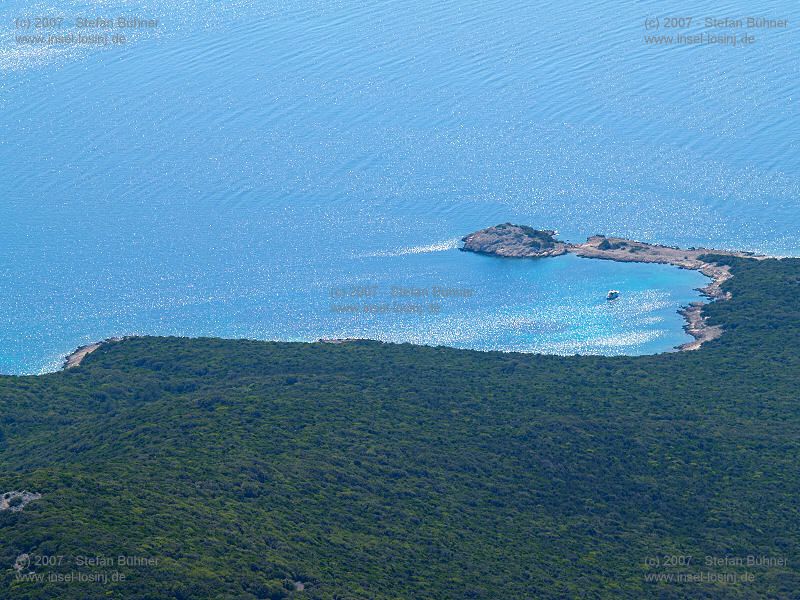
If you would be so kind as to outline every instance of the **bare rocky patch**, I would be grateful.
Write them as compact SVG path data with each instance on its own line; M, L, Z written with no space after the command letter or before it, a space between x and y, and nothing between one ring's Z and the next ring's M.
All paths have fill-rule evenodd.
M0 511L21 512L27 504L42 497L41 494L24 491L9 491L0 495Z

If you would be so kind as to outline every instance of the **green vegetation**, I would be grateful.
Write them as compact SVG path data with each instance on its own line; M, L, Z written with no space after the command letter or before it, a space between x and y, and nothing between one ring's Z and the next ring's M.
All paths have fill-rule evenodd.
M734 299L710 305L705 312L727 332L700 351L641 357L563 357L492 353L364 342L335 345L141 337L103 346L76 369L41 377L0 377L0 491L27 490L43 494L20 512L0 511L0 598L143 598L493 599L498 598L796 598L800 585L800 400L797 393L800 380L800 259L758 261L716 257L732 267L735 277L725 284ZM124 582L18 582L12 565L21 554L65 557L62 565L30 567L40 574L122 572ZM752 583L651 583L646 574L685 573L752 573ZM705 556L787 559L787 566L707 567ZM153 566L75 566L79 556L120 557L157 558ZM693 556L690 567L646 567L666 555Z

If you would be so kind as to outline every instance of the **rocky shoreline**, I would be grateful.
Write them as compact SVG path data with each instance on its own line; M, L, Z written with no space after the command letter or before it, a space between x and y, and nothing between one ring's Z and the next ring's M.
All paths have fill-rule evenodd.
M685 318L687 322L684 326L684 330L695 339L680 346L677 349L682 351L698 349L704 343L722 336L723 331L721 326L709 326L706 322L705 318L702 314L704 303L700 302L693 302L690 305L679 310L678 313Z
M85 357L99 348L106 343L120 341L125 338L119 337L112 337L101 341L88 344L79 347L65 357L62 368L64 370L76 367L81 364L81 363Z
M591 236L584 243L574 244L563 242L556 239L557 232L550 230L537 230L530 227L505 223L478 231L462 238L464 245L460 250L495 256L513 258L542 258L570 253L582 257L617 261L668 264L681 268L699 271L710 278L712 282L698 290L709 298L724 300L729 298L730 294L722 291L720 286L732 276L729 267L702 260L702 255L713 254L757 259L766 258L752 253L698 248L681 249L676 247L658 245L622 238L599 235ZM702 313L703 303L696 302L678 311L688 321L684 328L696 340L679 346L677 350L696 350L705 342L719 337L722 333L721 327L708 325Z

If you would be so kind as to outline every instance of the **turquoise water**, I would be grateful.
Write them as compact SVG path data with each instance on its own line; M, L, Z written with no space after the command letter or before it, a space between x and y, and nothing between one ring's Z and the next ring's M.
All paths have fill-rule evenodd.
M571 242L598 232L669 244L744 249L777 254L799 253L798 169L798 38L796 28L759 32L752 47L656 47L644 43L644 19L654 13L690 12L696 17L750 15L752 3L562 3L546 7L519 2L231 2L22 2L4 3L0 39L0 373L27 373L56 368L62 355L82 343L114 335L165 334L307 340L323 337L364 337L485 349L639 354L665 351L687 340L676 308L698 298L699 274L657 265L619 264L566 257L542 261L505 261L457 252L455 240L476 229L507 221L557 229ZM12 19L39 14L115 18L120 14L160 19L158 28L129 33L127 44L98 48L19 44ZM470 290L470 296L446 299L429 313L377 312L394 287L431 291L435 286ZM378 290L365 303L375 312L344 313L333 294L362 285ZM760 3L759 15L799 22L800 5L781 1ZM624 291L619 302L605 303L605 292L612 287Z

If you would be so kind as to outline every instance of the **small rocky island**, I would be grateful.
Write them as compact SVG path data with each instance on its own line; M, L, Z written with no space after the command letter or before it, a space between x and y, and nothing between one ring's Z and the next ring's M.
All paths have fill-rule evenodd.
M538 230L531 227L505 223L477 231L461 239L465 244L460 250L501 257L522 258L543 258L571 253L581 257L611 260L622 262L637 262L671 264L685 269L698 270L713 280L699 291L711 299L727 299L729 294L721 290L721 284L732 276L728 266L705 261L701 257L711 254L753 258L764 258L749 252L738 252L700 248L683 249L636 241L623 238L600 235L591 236L584 243L572 244L556 240L557 233L552 230ZM692 342L679 346L680 351L698 349L703 342L719 337L722 332L719 327L707 325L702 315L702 303L693 303L679 312L687 319L686 331L696 339Z
M462 250L485 254L505 257L524 258L550 257L565 254L568 250L568 245L555 239L556 232L552 230L537 230L530 227L506 223L478 231L463 238L464 245Z

